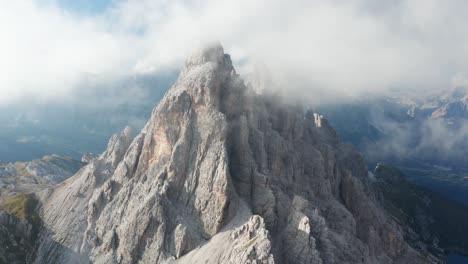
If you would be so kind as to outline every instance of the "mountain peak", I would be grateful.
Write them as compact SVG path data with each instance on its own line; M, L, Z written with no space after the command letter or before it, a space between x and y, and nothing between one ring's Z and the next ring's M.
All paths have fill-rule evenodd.
M224 49L219 42L216 42L197 49L193 51L186 61L181 77L187 75L187 72L202 67L206 69L210 69L215 70L218 72L236 73L235 72L230 56L230 55L224 53Z
M230 55L224 53L224 49L218 42L200 49L195 50L187 60L177 82L168 92L169 96L165 97L160 105L165 105L165 102L173 104L173 98L186 98L186 103L191 102L197 105L203 105L219 109L221 105L221 101L225 101L228 94L232 94L233 90L238 91L240 87L245 87L235 70L231 60ZM184 95L189 95L190 101L188 97Z
M186 65L198 65L203 64L207 62L211 62L220 63L223 61L224 57L224 50L222 46L219 42L215 42L195 50L192 53L186 61Z
M41 203L41 219L48 228L41 231L36 257L38 263L58 262L63 263L169 263L173 264L196 263L279 263L303 264L310 263L390 263L394 258L402 261L393 263L428 263L405 242L398 226L365 192L367 184L367 169L359 154L341 144L324 119L310 114L305 118L303 108L280 103L273 98L249 93L243 82L235 72L230 58L218 43L196 51L188 60L177 82L163 98L143 130L131 142L129 130L113 138L107 150L71 179L43 196Z

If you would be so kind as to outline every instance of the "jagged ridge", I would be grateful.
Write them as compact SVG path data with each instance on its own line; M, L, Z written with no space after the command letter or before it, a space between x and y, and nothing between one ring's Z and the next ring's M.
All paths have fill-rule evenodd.
M259 96L246 87L233 68L230 58L218 44L200 51L188 59L179 79L155 109L147 124L132 142L129 129L112 138L106 151L72 178L51 190L40 194L43 228L34 257L36 263L71 263L75 262L112 263L426 263L430 260L424 258L404 241L400 227L374 202L364 163L358 153L340 143L334 131L324 119L298 106L292 106L272 96Z

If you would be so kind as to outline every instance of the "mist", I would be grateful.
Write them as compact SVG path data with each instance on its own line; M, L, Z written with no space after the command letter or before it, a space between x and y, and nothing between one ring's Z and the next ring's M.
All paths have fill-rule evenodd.
M241 74L262 80L256 82L268 85L262 89L276 90L317 103L345 98L387 93L393 91L428 93L450 87L468 71L468 17L464 14L468 7L467 1L402 0L385 3L368 0L343 1L339 0L291 1L242 0L200 1L110 1L99 13L80 13L62 6L52 0L20 0L3 3L0 12L0 72L0 105L11 104L29 98L46 101L72 97L88 74L103 76L111 81L121 75L152 74L179 69L185 58L194 49L212 41L220 41L232 56L236 67ZM251 76L254 72L264 72L262 75Z
M79 84L79 89L73 89L69 91L69 95L48 100L23 97L21 102L4 105L0 105L0 160L8 162L25 161L40 158L45 155L58 154L80 159L82 155L89 152L97 154L105 150L106 144L112 134L119 133L128 125L138 132L147 122L153 108L176 79L177 73L165 73L161 75L148 75L114 76L110 79L99 76L89 76Z
M458 127L450 127L442 120L425 119L416 123L396 124L387 120L382 122L382 125L387 127L386 136L376 142L365 144L365 153L374 160L417 160L442 166L453 167L465 167L468 161L468 121L462 120Z
M429 97L458 86L468 86L468 18L465 14L468 7L467 1L407 0L381 2L366 0L265 1L227 0L190 1L111 0L100 3L99 9L92 12L78 11L58 0L19 0L2 3L0 11L0 106L4 134L10 131L5 141L32 141L40 135L25 133L31 131L49 135L56 132L68 136L83 133L88 136L79 142L86 143L90 136L97 137L103 146L107 138L127 124L139 129L144 123L150 111L174 81L186 58L193 50L218 40L233 59L236 69L250 85L259 91L273 92L316 108L345 104L356 100L394 95L422 101ZM372 124L379 124L381 131L392 131L376 145L368 146L368 152L377 156L386 153L410 156L434 152L434 145L446 160L467 154L462 149L466 125L454 130L436 122L424 123L420 126L414 127L373 116ZM4 147L4 160L9 154L14 147ZM414 131L423 138L414 142ZM75 118L77 122L70 122L65 125L62 121ZM12 131L23 126L24 134ZM53 111L60 113L53 118ZM98 153L99 149L87 148Z
M447 104L458 106L460 98L451 96L458 93L449 94L439 94L434 102L422 96L426 100L418 103L408 99L403 102L393 98L383 97L370 97L344 103L340 102L319 107L317 111L325 116L336 130L345 143L350 143L358 147L365 156L370 166L374 166L378 162L382 162L414 164L428 164L456 168L465 168L468 163L468 119L466 119L466 112L448 112L446 116L433 116ZM430 104L434 108L427 108Z

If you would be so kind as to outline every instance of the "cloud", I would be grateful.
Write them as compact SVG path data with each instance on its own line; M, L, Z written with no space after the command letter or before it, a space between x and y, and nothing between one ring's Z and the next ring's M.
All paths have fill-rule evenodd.
M128 48L138 49L139 41L130 35L119 34L105 29L105 24L101 22L99 18L76 17L69 13L52 5L40 5L31 1L20 0L3 3L0 12L0 72L0 85L1 89L0 98L0 104L26 96L45 98L59 98L69 93L75 85L88 75L93 74L117 75L127 72L137 54L133 52L126 52Z
M418 122L406 123L395 123L389 120L379 120L380 124L386 127L386 136L376 142L371 142L364 146L365 153L373 160L384 160L388 159L425 161L434 164L463 167L467 164L468 150L468 120L460 120L456 127L449 127L442 119L423 119Z
M365 0L307 0L286 1L276 0L212 0L158 1L142 0L114 1L99 14L78 14L65 9L53 1L18 0L4 2L0 11L0 105L15 101L26 96L50 100L70 96L87 75L117 76L157 72L178 68L193 48L208 41L219 40L233 57L240 73L258 72L258 65L266 65L269 80L267 90L281 87L282 91L315 101L344 96L359 96L370 93L383 93L396 89L422 92L449 87L460 74L468 71L468 18L465 14L468 7L468 2L460 0L441 1L435 0L400 0L388 2Z

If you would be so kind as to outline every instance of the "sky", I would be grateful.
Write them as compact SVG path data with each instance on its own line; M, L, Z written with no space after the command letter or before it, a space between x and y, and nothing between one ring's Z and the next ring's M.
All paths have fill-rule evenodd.
M57 0L56 5L65 10L75 13L79 13L85 15L91 15L98 14L104 11L112 5L112 0L78 0L80 1L72 0Z
M233 58L235 65L240 73L253 79L258 78L266 89L278 89L298 97L318 101L327 98L363 96L370 93L377 94L398 90L422 94L432 93L458 85L467 83L468 61L468 2L461 0L406 0L384 1L362 0L297 0L293 1L271 0L93 0L18 0L3 2L0 14L0 106L21 102L28 98L45 101L63 99L74 95L84 79L94 76L110 80L140 74L158 74L180 68L185 58L196 48L209 42L220 41Z

